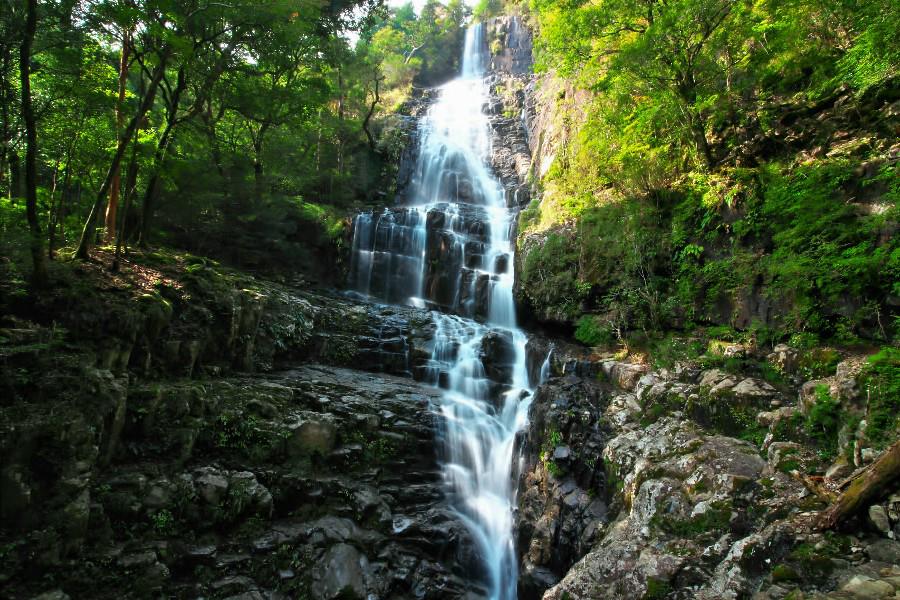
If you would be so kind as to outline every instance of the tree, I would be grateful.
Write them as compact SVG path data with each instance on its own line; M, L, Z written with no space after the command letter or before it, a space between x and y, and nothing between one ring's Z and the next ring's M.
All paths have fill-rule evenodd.
M26 155L25 162L25 186L26 214L30 232L30 244L33 266L32 283L37 288L45 287L47 283L47 275L45 258L43 250L43 239L38 221L37 210L37 140L36 123L31 94L31 70L32 48L37 29L37 0L27 0L25 21L20 50L20 64L22 116L25 127Z

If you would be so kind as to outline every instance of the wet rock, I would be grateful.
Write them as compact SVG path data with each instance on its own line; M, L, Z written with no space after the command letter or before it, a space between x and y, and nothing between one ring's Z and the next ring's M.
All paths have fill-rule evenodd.
M289 456L304 456L316 453L325 455L334 449L337 432L333 417L329 414L313 413L308 412L300 416L299 420L290 426L291 435L287 443L287 451Z
M877 561L889 564L900 565L900 541L884 539L880 539L873 542L867 546L866 551L871 560Z
M70 596L61 590L52 590L33 597L31 600L69 600Z
M224 596L231 596L237 594L241 594L250 590L256 587L256 583L251 578L244 576L230 576L216 581L211 584L211 588L216 594Z
M365 580L368 563L367 559L362 555L351 545L342 543L332 546L325 555L320 564L320 571L315 577L311 588L314 598L321 600L332 600L339 598L362 600L366 597L366 587Z
M217 506L222 503L226 496L229 484L227 477L213 467L204 467L195 471L194 485L201 498L209 505Z
M501 330L492 330L483 336L481 351L481 360L487 376L498 383L511 383L516 351L513 342L512 336L509 332Z
M745 378L732 388L731 392L738 398L744 400L755 400L772 398L778 395L774 387L762 380L751 378Z

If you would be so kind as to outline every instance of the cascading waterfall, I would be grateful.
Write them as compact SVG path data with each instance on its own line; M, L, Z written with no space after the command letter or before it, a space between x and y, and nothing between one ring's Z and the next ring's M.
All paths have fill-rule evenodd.
M445 391L439 410L443 418L442 436L444 475L450 500L472 533L483 557L490 597L497 600L516 598L517 563L512 531L515 496L513 456L515 434L524 427L531 396L525 360L526 335L516 327L512 272L514 211L507 206L505 190L490 171L491 139L489 121L484 109L490 96L485 76L487 48L480 23L467 29L461 76L439 88L439 96L420 123L420 149L409 195L410 206L359 215L354 224L353 258L350 281L359 292L393 302L437 308L433 354L422 375Z

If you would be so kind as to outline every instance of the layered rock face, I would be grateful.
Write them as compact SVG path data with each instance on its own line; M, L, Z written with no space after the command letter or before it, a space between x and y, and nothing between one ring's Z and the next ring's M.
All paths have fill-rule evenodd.
M130 579L129 593L138 597L161 593L180 597L231 596L243 593L324 598L347 597L457 597L470 589L468 574L477 567L466 528L448 508L438 485L440 475L434 451L434 418L428 407L437 395L432 388L389 376L375 376L340 368L311 365L265 377L148 385L132 389L125 400L122 430L108 433L98 449L88 422L70 423L65 430L71 449L62 455L47 447L36 451L48 464L69 474L53 495L31 482L32 499L37 503L50 495L46 522L24 519L11 526L23 534L33 558L26 563L16 551L7 557L9 588L26 597L31 586L19 579L30 570L79 564L79 574L58 577L58 584L74 597L121 597L121 580ZM50 429L22 431L14 438L22 449L49 442ZM110 445L117 447L111 469L95 469ZM70 488L69 500L53 515L53 503L63 501L62 487ZM33 505L23 514L38 517Z
M68 341L47 352L48 329L26 321L4 331L3 404L0 408L0 538L5 549L0 560L0 580L9 597L28 598L50 590L59 598L182 597L437 598L478 596L479 566L468 531L444 499L435 444L434 388L411 380L431 359L435 324L429 314L416 309L375 305L299 291L287 286L194 269L190 276L165 275L172 285L161 292L97 303L81 293L66 301L75 320L56 331Z

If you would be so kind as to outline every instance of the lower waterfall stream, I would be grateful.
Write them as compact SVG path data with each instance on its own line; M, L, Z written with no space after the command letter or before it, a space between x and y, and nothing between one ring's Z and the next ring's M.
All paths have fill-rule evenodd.
M488 166L491 154L491 130L485 108L489 100L489 87L485 78L487 47L481 23L467 29L460 76L439 88L439 96L419 123L420 143L408 206L385 209L381 214L363 213L355 219L350 283L361 293L391 302L431 308L436 325L433 353L421 377L445 391L438 409L442 417L440 453L448 498L478 544L490 597L495 600L510 600L516 598L517 564L513 536L513 511L515 499L513 452L516 433L524 427L531 398L531 389L526 368L525 334L517 327L513 291L513 233L516 208L508 206L506 192Z

